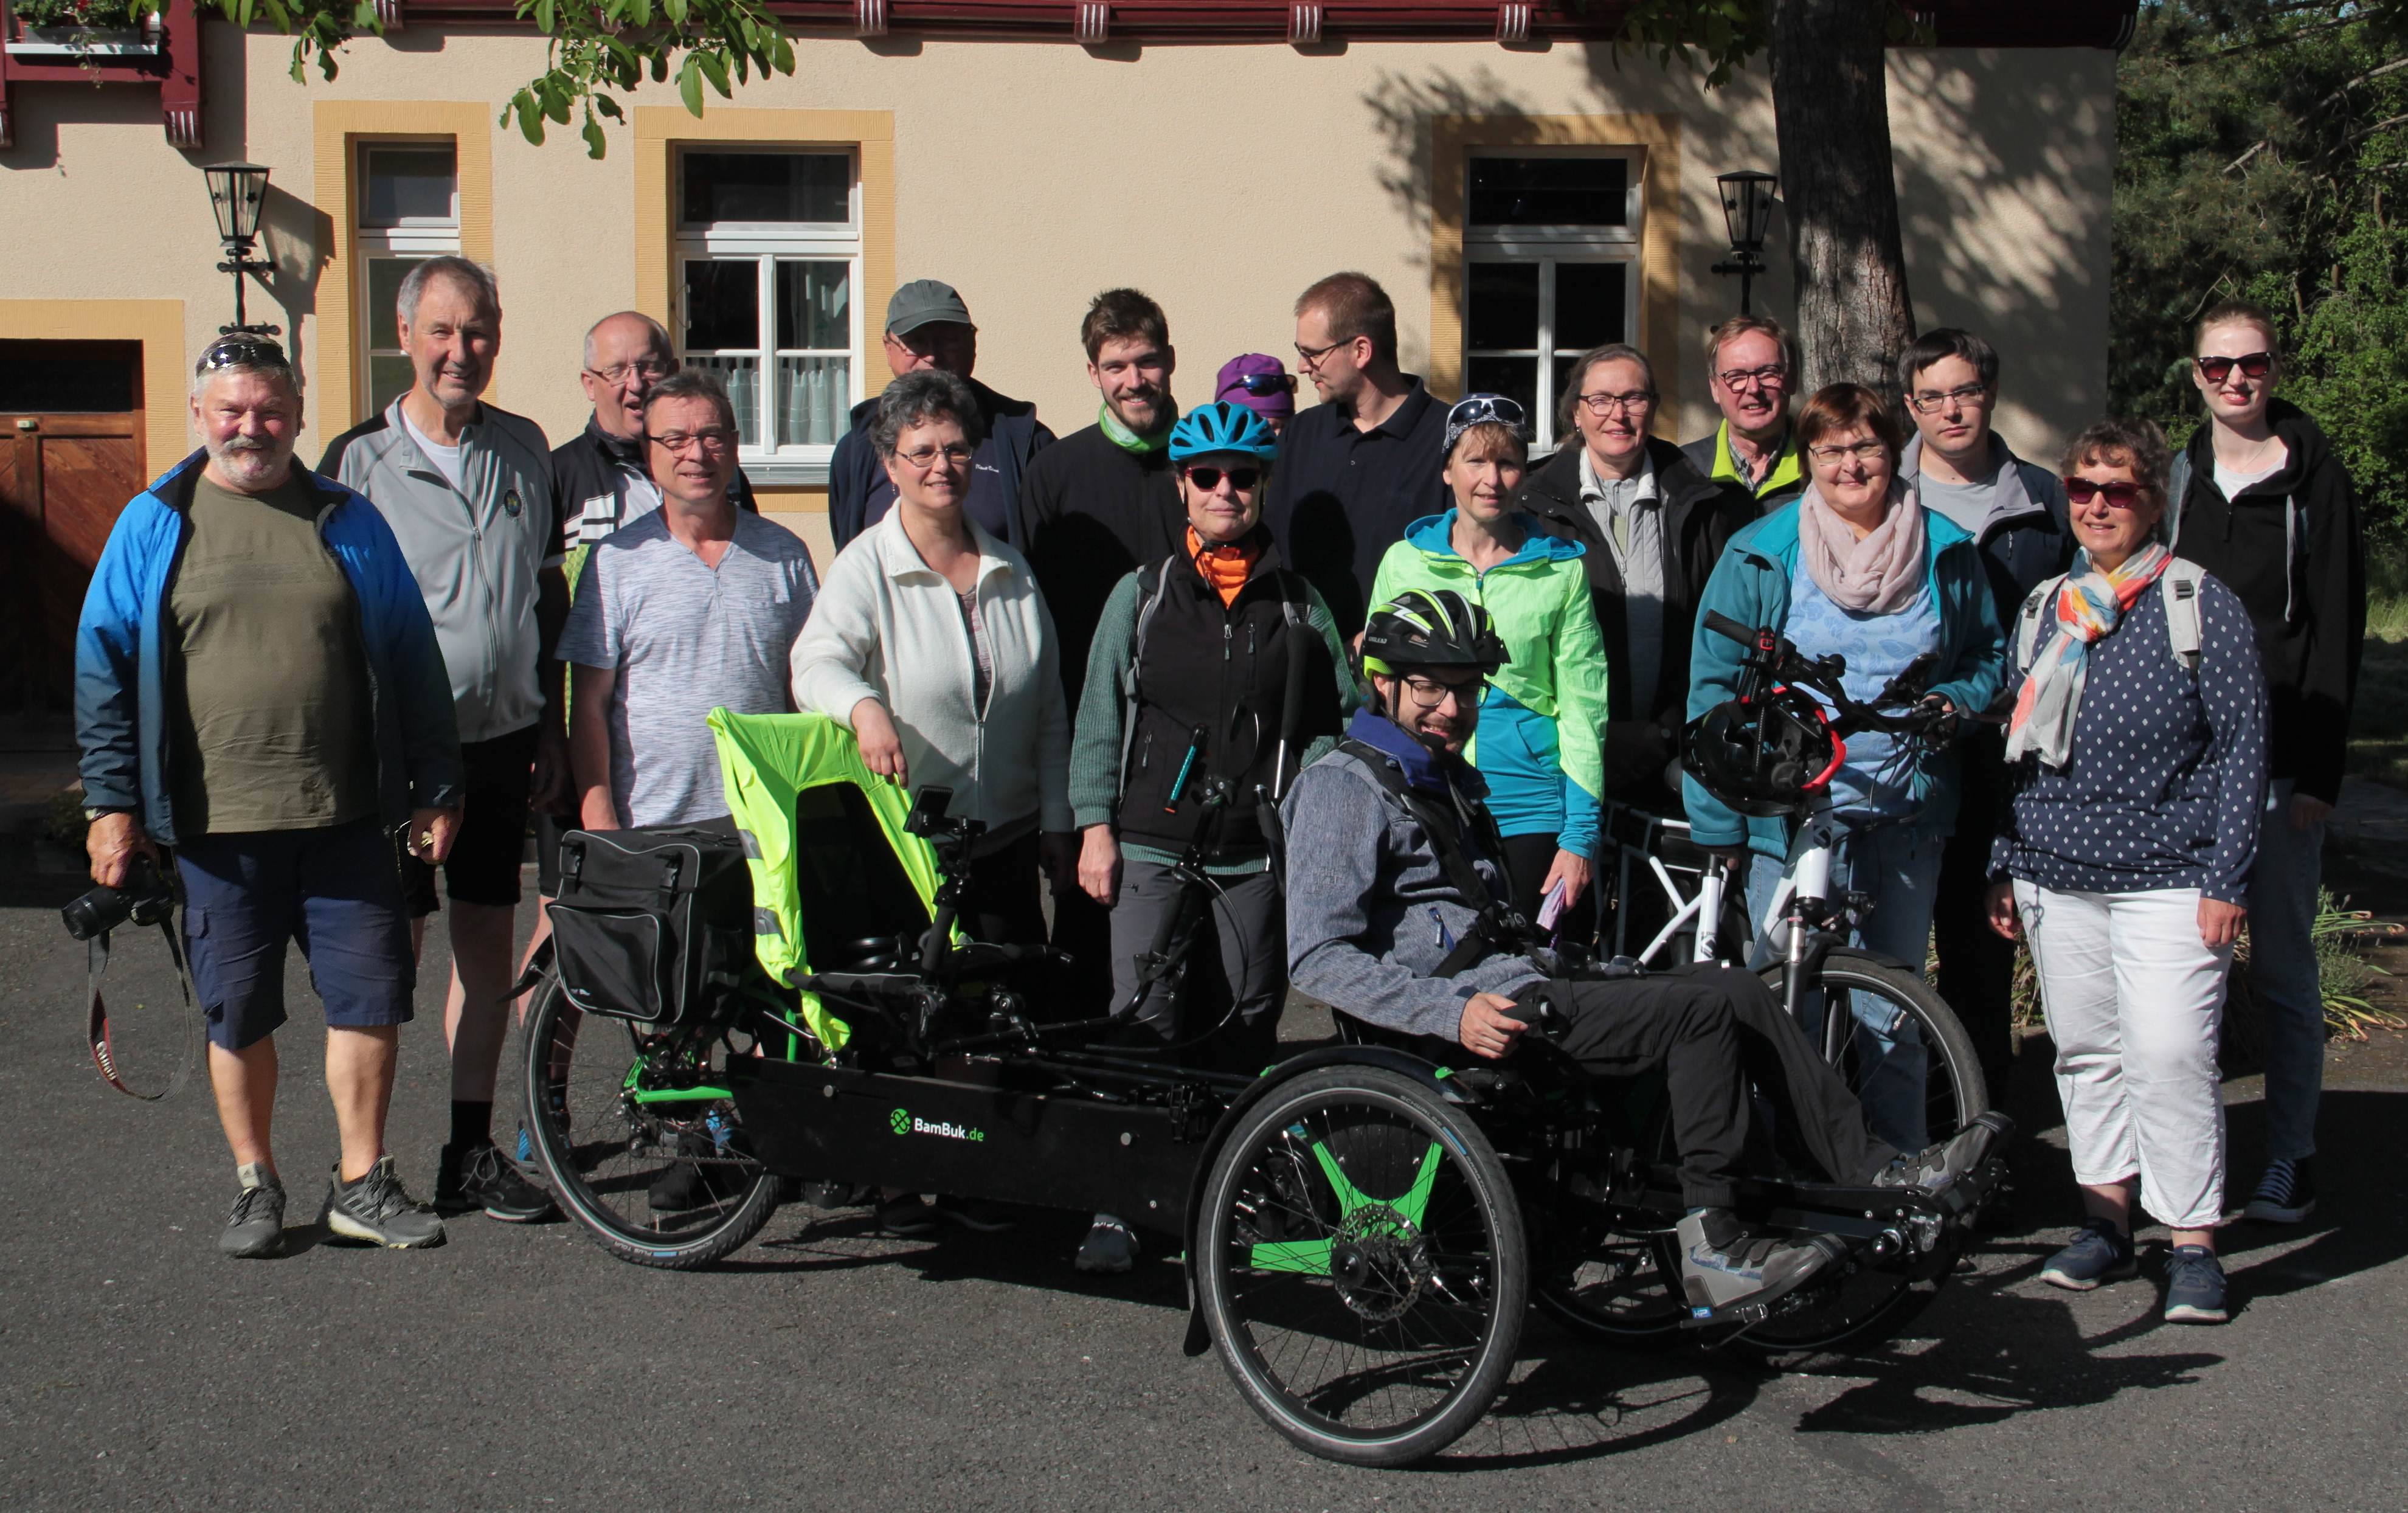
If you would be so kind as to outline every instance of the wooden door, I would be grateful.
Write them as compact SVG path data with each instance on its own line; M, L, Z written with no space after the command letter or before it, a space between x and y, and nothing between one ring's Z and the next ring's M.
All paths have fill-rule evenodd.
M57 713L70 709L75 630L91 573L118 515L147 481L140 342L0 341L0 711Z

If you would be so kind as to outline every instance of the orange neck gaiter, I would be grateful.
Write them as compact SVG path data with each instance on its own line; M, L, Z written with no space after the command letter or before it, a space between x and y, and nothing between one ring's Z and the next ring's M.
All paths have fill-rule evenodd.
M1237 543L1207 545L1191 525L1186 531L1186 546L1201 575L1218 595L1226 609L1231 607L1249 578L1261 554L1258 540L1252 535Z

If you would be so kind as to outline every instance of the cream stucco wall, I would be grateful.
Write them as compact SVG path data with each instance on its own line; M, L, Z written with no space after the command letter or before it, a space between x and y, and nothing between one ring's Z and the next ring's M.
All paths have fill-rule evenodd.
M1685 436L1708 423L1694 334L1736 305L1736 286L1707 271L1724 250L1713 173L1776 163L1768 89L1757 76L1706 96L1690 79L1583 45L1511 51L1485 44L1354 46L1310 56L1283 47L1147 47L1099 55L1071 45L800 43L796 75L740 91L744 107L892 111L895 126L896 275L943 278L961 287L982 327L981 378L1037 403L1057 430L1086 425L1094 407L1074 330L1089 295L1118 282L1144 287L1168 308L1191 400L1223 359L1243 350L1287 353L1294 293L1318 274L1355 267L1379 277L1399 304L1408 366L1427 362L1430 327L1430 116L1670 114L1679 119L1678 330L1650 335L1658 355L1684 363L1677 428ZM252 314L297 332L297 355L315 363L319 280L336 233L315 195L312 108L319 100L472 101L490 119L543 58L535 37L410 32L349 49L337 81L291 82L285 41L209 23L206 152L187 157L164 142L152 96L136 89L36 84L17 89L18 146L0 153L0 264L20 298L181 298L188 348L195 352L232 313L197 163L248 157L274 169L266 247L279 270ZM1987 333L2007 357L2003 428L2024 452L2042 456L2104 404L2113 57L2088 50L1896 53L1890 93L1912 284L1921 324L1965 324ZM540 149L496 126L491 134L493 250L508 310L497 398L562 436L582 422L577 342L592 318L637 299L633 132L616 127L598 164L566 133ZM1758 287L1759 309L1789 308L1784 272ZM351 417L314 414L306 456Z

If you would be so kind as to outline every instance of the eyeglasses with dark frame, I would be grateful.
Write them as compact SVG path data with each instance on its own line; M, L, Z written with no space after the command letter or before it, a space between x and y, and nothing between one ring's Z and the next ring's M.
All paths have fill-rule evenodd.
M2237 366L2244 378L2255 380L2265 378L2273 367L2274 357L2270 352L2261 351L2245 354L2201 356L2195 357L2194 361L2200 372L2212 383L2223 383Z
M1908 402L1916 413L1926 414L1937 413L1952 401L1969 407L1987 402L1991 393L1985 384L1959 385L1946 392L1924 391L1912 396Z
M681 455L698 443L706 454L717 454L724 452L736 442L736 431L726 427L709 427L693 433L672 432L648 436L649 440L676 455Z
M1302 366L1309 369L1317 369L1319 362L1330 353L1342 346L1348 345L1354 339L1351 338L1330 343L1318 348L1308 348L1299 342L1293 344Z
M1474 678L1465 683L1450 683L1418 674L1405 674L1398 681L1415 707L1426 711L1438 709L1452 697L1459 710L1477 707L1487 684L1484 678Z
M202 355L196 367L197 373L231 367L264 367L293 371L290 360L280 344L258 337L237 336L222 339L211 343Z
M1812 458L1826 465L1835 465L1851 458L1866 462L1888 458L1888 448L1886 443L1879 439L1870 439L1847 445L1815 445L1806 449Z
M1601 418L1619 409L1627 413L1652 408L1659 397L1654 391L1632 391L1617 394L1605 391L1593 391L1578 395L1577 400L1590 414Z
M1788 375L1785 364L1773 364L1752 369L1732 369L1720 371L1715 376L1725 388L1742 393L1748 388L1785 386Z
M1192 485L1202 492L1210 493L1217 489L1225 475L1234 490L1243 492L1254 489L1260 482L1262 474L1258 468L1242 467L1227 468L1206 465L1183 468L1182 474Z

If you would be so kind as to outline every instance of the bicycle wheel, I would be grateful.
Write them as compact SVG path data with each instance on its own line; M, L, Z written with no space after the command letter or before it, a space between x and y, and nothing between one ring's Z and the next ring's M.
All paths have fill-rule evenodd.
M1946 1141L1988 1107L1986 1086L1971 1042L1951 1009L1918 975L1854 951L1835 951L1826 958L1819 980L1827 1000L1820 1044L1826 1059L1855 1092L1862 1093L1869 1059L1858 1024L1901 1016L1898 1045L1919 1041L1926 1054L1923 1104L1928 1144ZM1862 1347L1894 1333L1934 1298L1963 1244L1963 1230L1952 1225L1942 1232L1942 1253L1918 1269L1918 1275L1858 1265L1817 1290L1799 1306L1739 1335L1730 1345L1784 1365L1814 1356ZM1782 991L1781 969L1775 965L1763 974L1775 992Z
M1670 1232L1653 1232L1615 1225L1600 1225L1584 1233L1576 1247L1555 1260L1553 1272L1534 1283L1538 1304L1557 1320L1599 1342L1624 1347L1659 1347L1683 1342L1682 1323L1687 1315Z
M702 1268L726 1256L760 1231L776 1205L781 1179L749 1156L736 1109L717 1074L728 1056L750 1051L729 1033L708 1039L692 1031L655 1032L630 1021L586 1015L572 1004L555 978L546 978L526 1029L526 1088L532 1137L562 1208L613 1254L638 1264L672 1269Z
M1502 1165L1479 1127L1414 1079L1382 1069L1340 1066L1304 1074L1274 1090L1233 1129L1208 1174L1194 1266L1205 1318L1224 1365L1249 1404L1294 1444L1326 1459L1377 1467L1412 1463L1450 1445L1486 1412L1513 1364L1526 1301L1527 1266L1520 1212Z

